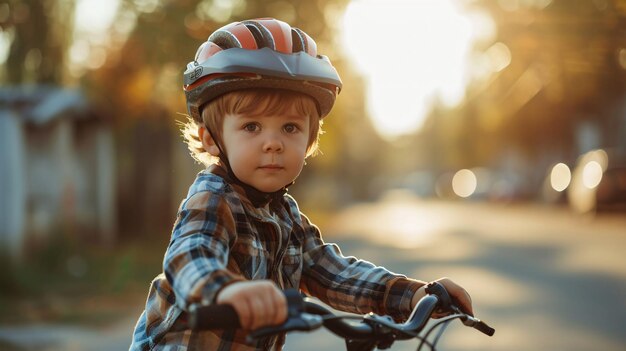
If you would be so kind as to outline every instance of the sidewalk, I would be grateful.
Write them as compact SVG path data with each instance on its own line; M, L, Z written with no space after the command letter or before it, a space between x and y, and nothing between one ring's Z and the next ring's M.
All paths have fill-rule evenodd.
M132 331L136 322L136 317L132 317L118 322L114 325L100 329L90 329L77 326L69 326L49 325L43 324L14 327L0 327L0 339L16 346L16 350L71 351L97 351L128 350L130 343Z

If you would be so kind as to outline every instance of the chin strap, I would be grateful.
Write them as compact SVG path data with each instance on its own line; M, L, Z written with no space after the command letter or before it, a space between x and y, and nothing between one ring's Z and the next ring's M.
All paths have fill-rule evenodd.
M231 180L243 188L245 192L247 197L253 205L253 206L258 208L265 206L274 200L279 201L287 192L287 187L294 183L292 182L287 185L276 191L272 192L264 192L259 190L254 187L249 185L238 179L232 170L226 156L223 152L220 152L219 159L226 169L227 173Z
M230 179L243 188L250 202L257 208L265 206L274 200L278 201L287 193L288 189L294 182L289 183L277 191L271 192L263 192L245 183L239 179L237 177L233 172L227 157L220 144L217 142L209 128L205 126L205 127L218 148L219 152L218 158L225 168Z
M293 182L286 186L274 192L263 192L253 187L246 184L235 178L234 180L245 189L246 195L251 202L255 207L263 207L271 202L275 200L278 201L286 194L288 190L287 187L293 183ZM233 174L232 173L229 169L229 173Z

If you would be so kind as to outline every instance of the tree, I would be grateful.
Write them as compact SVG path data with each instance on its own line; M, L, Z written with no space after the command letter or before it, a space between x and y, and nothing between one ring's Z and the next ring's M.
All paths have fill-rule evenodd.
M24 0L10 0L0 5L0 28L4 37L10 39L7 59L3 66L5 74L0 74L0 79L8 84L14 85L26 83L41 83L62 84L65 74L65 63L69 46L71 41L73 26L72 18L68 18L68 14L73 13L75 4L74 0L56 1Z
M576 158L576 147L574 137L575 126L583 120L591 119L600 124L610 123L613 117L607 109L616 102L623 99L626 92L626 68L619 54L625 43L623 38L626 31L626 9L623 1L594 2L581 0L571 1L556 0L551 2L516 2L518 7L506 7L504 2L481 1L479 6L487 8L496 22L498 33L496 41L504 44L510 50L511 64L503 70L489 88L471 103L478 112L493 114L492 118L499 119L497 129L502 141L515 143L527 152L533 158L545 153L547 149L559 150Z

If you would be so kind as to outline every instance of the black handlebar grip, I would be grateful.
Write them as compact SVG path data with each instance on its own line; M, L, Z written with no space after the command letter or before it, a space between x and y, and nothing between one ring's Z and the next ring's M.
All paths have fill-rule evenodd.
M287 289L283 292L286 298L287 302L288 313L288 317L296 317L300 315L305 309L305 305L304 300L300 293L297 289L289 288L291 289Z
M193 305L190 307L189 320L189 327L194 330L221 329L235 329L240 327L240 323L238 315L233 306L226 304L222 304L220 305L207 305L209 306Z
M495 329L489 326L485 323L481 321L475 325L474 324L474 328L485 334L489 336L493 336L495 333Z
M188 327L194 330L221 329L235 329L241 326L238 315L233 306L228 304L206 305L195 304L190 306L188 317ZM283 292L287 300L288 312L289 317L293 317L297 316L304 311L304 301L298 290L294 289L288 289Z
M444 310L448 310L452 304L452 300L446 288L440 283L435 281L428 283L424 291L428 294L438 296L439 300L438 305L440 309Z

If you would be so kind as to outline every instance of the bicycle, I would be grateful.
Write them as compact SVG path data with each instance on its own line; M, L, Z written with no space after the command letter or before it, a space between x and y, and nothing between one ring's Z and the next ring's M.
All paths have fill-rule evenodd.
M496 330L479 319L463 312L453 303L444 286L434 281L426 287L427 295L418 302L406 322L397 324L390 316L382 316L370 313L361 316L349 314L337 314L308 297L302 297L296 289L285 290L288 306L288 319L281 325L261 328L253 331L247 336L250 341L276 334L294 331L310 331L324 327L346 341L346 351L367 351L390 348L395 341L415 339L419 340L418 351L428 347L434 351L439 340L452 320L458 319L466 326L472 327L489 336L493 336ZM238 315L231 305L192 305L187 322L189 328L196 330L221 329L233 329L239 327ZM430 326L425 328L429 319L435 311L451 314L438 319ZM438 333L428 341L430 336L438 328ZM355 319L356 323L347 322Z

